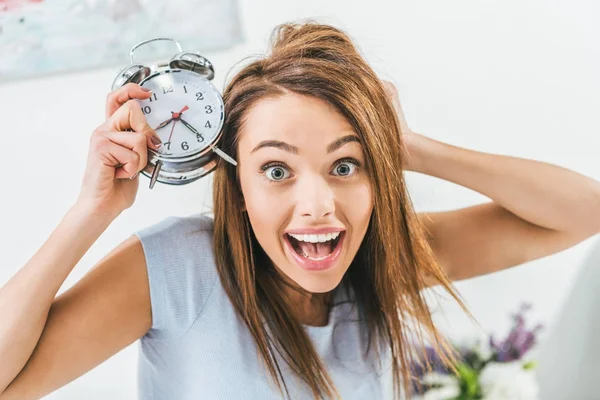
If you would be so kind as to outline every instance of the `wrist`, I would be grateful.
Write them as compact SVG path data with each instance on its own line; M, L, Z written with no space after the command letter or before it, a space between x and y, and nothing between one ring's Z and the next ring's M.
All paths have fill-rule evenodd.
M80 220L85 221L95 227L106 229L120 214L91 206L87 204L77 202L69 209L68 214Z
M411 132L402 136L406 153L404 155L406 158L406 170L423 173L425 168L428 155L433 152L436 143L434 140L422 135Z

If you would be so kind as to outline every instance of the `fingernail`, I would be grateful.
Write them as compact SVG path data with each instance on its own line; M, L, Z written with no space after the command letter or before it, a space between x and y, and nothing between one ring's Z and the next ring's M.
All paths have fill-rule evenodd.
M142 90L146 92L152 92L152 90L144 87L141 87Z
M139 172L139 171L137 172L131 177L129 179L133 180L134 179L138 176Z
M162 143L161 139L160 138L156 136L152 136L151 139L152 143L157 147L159 147Z

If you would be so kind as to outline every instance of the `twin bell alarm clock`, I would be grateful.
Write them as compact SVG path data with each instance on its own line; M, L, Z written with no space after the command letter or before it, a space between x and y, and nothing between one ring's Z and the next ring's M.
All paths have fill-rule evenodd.
M138 100L148 123L156 132L164 143L157 151L148 147L148 163L141 173L150 178L149 189L153 188L156 182L173 185L181 185L191 183L216 169L217 156L237 166L236 161L216 147L221 135L224 118L224 106L222 97L211 82L214 76L213 66L208 60L196 52L185 52L178 41L168 38L155 38L135 44L130 51L131 64L120 72L113 82L112 91L128 83L133 82L152 91L151 97L146 100ZM179 50L170 61L148 66L135 63L133 56L135 50L144 45L159 40L172 41Z

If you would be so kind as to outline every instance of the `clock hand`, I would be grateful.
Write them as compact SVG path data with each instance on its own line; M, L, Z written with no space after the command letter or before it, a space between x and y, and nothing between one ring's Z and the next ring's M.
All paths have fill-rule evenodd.
M186 105L180 112L171 112L172 116L172 117L164 121L154 128L154 130L157 130L164 127L169 124L172 120L180 118L181 114L185 111L189 109L190 108Z
M173 117L173 118L178 119L180 118L181 114L185 111L189 109L188 105L184 106L180 112L174 113L172 111Z
M229 156L224 152L215 146L210 145L211 149L221 157L230 163L235 166L237 166L237 162L232 158ZM182 123L185 126L189 129L194 133L199 136L202 137L201 135L195 128L180 117L179 119Z
M171 117L154 128L155 131L166 126L167 125L175 118Z
M176 125L177 119L174 119L174 120L170 134L168 142L169 144L171 141L171 137L172 137L175 125Z
M232 158L229 156L224 152L215 146L210 145L211 149L221 157L230 163L235 166L237 166L237 162ZM202 137L200 133L191 125L180 117L179 119L182 123L185 126L198 136Z
M195 128L182 118L180 117L179 119L182 123L185 126L191 131L192 131L194 134L202 136L201 135Z

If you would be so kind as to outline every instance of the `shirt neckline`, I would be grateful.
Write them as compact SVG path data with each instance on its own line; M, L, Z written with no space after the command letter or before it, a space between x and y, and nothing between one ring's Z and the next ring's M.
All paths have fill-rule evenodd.
M339 317L341 310L346 303L347 297L345 288L341 287L337 287L334 290L332 305L329 310L328 323L322 326L318 326L308 325L302 324L308 334L312 336L321 336L325 334L330 333L335 325Z

